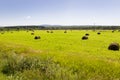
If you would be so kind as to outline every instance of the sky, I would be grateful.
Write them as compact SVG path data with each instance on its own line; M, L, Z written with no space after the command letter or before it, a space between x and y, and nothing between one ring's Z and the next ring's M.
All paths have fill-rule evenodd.
M8 26L25 25L43 25L47 24L54 25L120 25L120 0L0 0L0 26Z

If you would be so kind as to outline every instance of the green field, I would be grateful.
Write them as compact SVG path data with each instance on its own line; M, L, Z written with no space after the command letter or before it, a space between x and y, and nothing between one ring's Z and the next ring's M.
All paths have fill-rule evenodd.
M98 30L94 31L90 30L67 30L67 33L64 33L64 30L53 30L53 33L47 33L46 30L35 30L33 35L31 35L32 31L26 32L28 31L14 31L4 32L4 34L0 34L0 63L0 69L1 71L0 76L0 80L120 80L120 51L116 51L108 50L108 47L110 43L115 42L120 43L120 34L117 30L113 33L112 34L112 30L102 30L100 35L96 34L101 31ZM84 40L80 39L87 33L91 34L89 35L89 40ZM36 35L41 37L41 39L35 40L34 38Z

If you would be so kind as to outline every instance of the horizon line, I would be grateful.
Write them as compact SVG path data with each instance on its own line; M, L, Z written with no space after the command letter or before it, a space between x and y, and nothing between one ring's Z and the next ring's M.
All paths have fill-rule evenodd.
M32 24L34 25L1 25L0 27L8 27L21 26L120 26L120 25L91 25L93 24L89 25L81 25L83 24L79 25L66 25L54 24L44 24L38 25Z

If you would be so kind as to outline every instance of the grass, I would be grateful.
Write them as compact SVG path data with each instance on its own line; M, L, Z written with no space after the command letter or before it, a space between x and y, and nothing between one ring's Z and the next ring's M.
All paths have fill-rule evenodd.
M120 78L120 68L119 70L120 64L120 51L114 51L108 50L108 45L112 42L116 42L120 43L120 32L116 31L113 33L109 30L101 31L101 35L97 35L98 30L94 32L91 30L74 30L70 31L70 30L66 32L65 34L63 30L54 30L53 33L48 33L44 30L36 30L34 35L32 35L31 36L31 32L22 31L16 32L18 31L13 31L13 33L9 32L5 32L4 34L0 34L0 39L1 65L1 72L0 76L4 78L3 80L7 79L16 80L34 80L32 79L39 80L89 80L119 80ZM13 60L12 63L14 64L16 63L17 59L22 63L27 56L28 58L28 63L29 61L32 63L39 64L39 66L44 65L43 67L48 66L47 67L45 72L41 71L42 67L34 68L27 70L29 69L23 69L23 71L16 70L16 68L18 69L18 67L15 67L15 73L10 73L10 75L6 75L2 73L2 71L6 65L5 63L3 66L4 61L8 60L6 64L10 64L11 62L8 61ZM91 34L90 35L88 40L81 40L82 36L83 36L87 33ZM39 35L40 35L41 39L37 40L33 40L35 35ZM34 62L34 59L38 59L39 62ZM24 58L19 60L20 56L24 56L22 57ZM7 59L3 57L8 55ZM13 69L13 66L9 68ZM18 63L17 62L17 66L20 64ZM13 56L15 54L18 56ZM10 57L8 56L12 56L12 57Z

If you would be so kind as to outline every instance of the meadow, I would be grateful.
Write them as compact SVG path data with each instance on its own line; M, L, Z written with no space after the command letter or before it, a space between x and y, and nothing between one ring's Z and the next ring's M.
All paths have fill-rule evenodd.
M64 30L53 30L53 33L47 33L46 30L36 30L34 31L34 35L31 35L32 31L28 31L21 30L23 31L5 31L3 35L1 31L0 38L0 72L1 70L0 76L0 80L120 80L120 51L116 51L108 50L108 47L110 43L115 42L120 43L120 33L117 29L114 33L112 30L95 30L97 31L89 30L67 30L67 33L64 33ZM88 40L84 40L80 39L87 33L89 33ZM40 36L40 39L35 40L34 37L36 36ZM98 36L97 32L101 32L100 36L99 34Z

